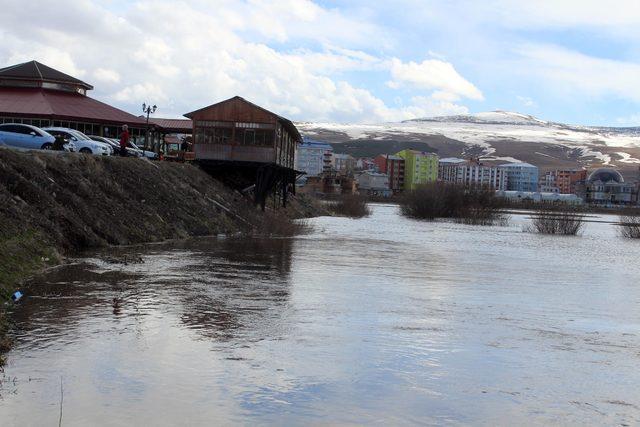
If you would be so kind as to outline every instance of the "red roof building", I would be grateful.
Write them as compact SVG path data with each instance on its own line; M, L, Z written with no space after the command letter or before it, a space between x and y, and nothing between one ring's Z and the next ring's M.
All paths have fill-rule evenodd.
M87 91L94 88L89 84L35 61L24 63L0 69L0 123L14 122L34 125L39 127L58 126L73 128L88 134L114 137L118 135L121 126L127 123L133 136L143 135L146 128L146 120L86 96Z
M150 118L148 121L160 129L163 133L168 134L191 134L193 129L193 124L192 120L188 119L177 119L155 118Z

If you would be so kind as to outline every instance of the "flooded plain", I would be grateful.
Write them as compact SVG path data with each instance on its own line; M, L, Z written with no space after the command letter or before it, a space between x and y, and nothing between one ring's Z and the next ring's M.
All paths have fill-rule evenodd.
M375 205L372 217L359 220L324 217L311 220L313 233L293 239L207 239L127 249L79 260L35 279L16 312L15 348L9 353L0 388L1 425L58 425L62 407L62 425L333 425L337 424L430 425L638 425L640 419L640 243L619 238L611 216L588 224L582 237L543 236L521 232L528 217L514 214L508 227L481 227L442 222L426 223L400 218L395 206Z

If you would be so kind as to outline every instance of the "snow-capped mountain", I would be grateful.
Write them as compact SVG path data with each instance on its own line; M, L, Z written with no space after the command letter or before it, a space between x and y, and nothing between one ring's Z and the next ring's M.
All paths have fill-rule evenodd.
M541 120L532 116L513 112L495 111L474 114L416 119L395 123L369 124L303 123L296 124L303 135L332 143L337 152L352 152L357 155L373 155L385 153L390 149L414 148L438 152L441 157L462 156L478 156L487 161L524 161L538 165L543 168L609 165L628 169L640 167L640 128L610 128L569 125Z
M477 113L473 114L435 117L410 120L410 121L421 122L447 122L470 123L494 124L513 125L537 125L542 126L548 124L548 122L538 119L533 116L519 113L502 111L497 111Z

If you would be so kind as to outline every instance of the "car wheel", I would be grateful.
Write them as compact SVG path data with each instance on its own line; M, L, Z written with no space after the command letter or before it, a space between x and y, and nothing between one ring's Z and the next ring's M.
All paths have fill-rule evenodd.
M86 148L82 148L78 151L81 153L86 154L92 154L92 150L88 148L84 147Z
M41 149L44 150L52 150L53 144L51 143L46 143L42 145Z

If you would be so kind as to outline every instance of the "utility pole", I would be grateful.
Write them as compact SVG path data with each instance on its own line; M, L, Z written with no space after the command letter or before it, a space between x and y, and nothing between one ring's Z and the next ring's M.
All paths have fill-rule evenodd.
M145 152L147 149L149 137L149 118L150 114L155 113L157 106L155 105L151 106L146 104L147 103L143 103L142 106L143 113L146 113L146 133L144 147Z

